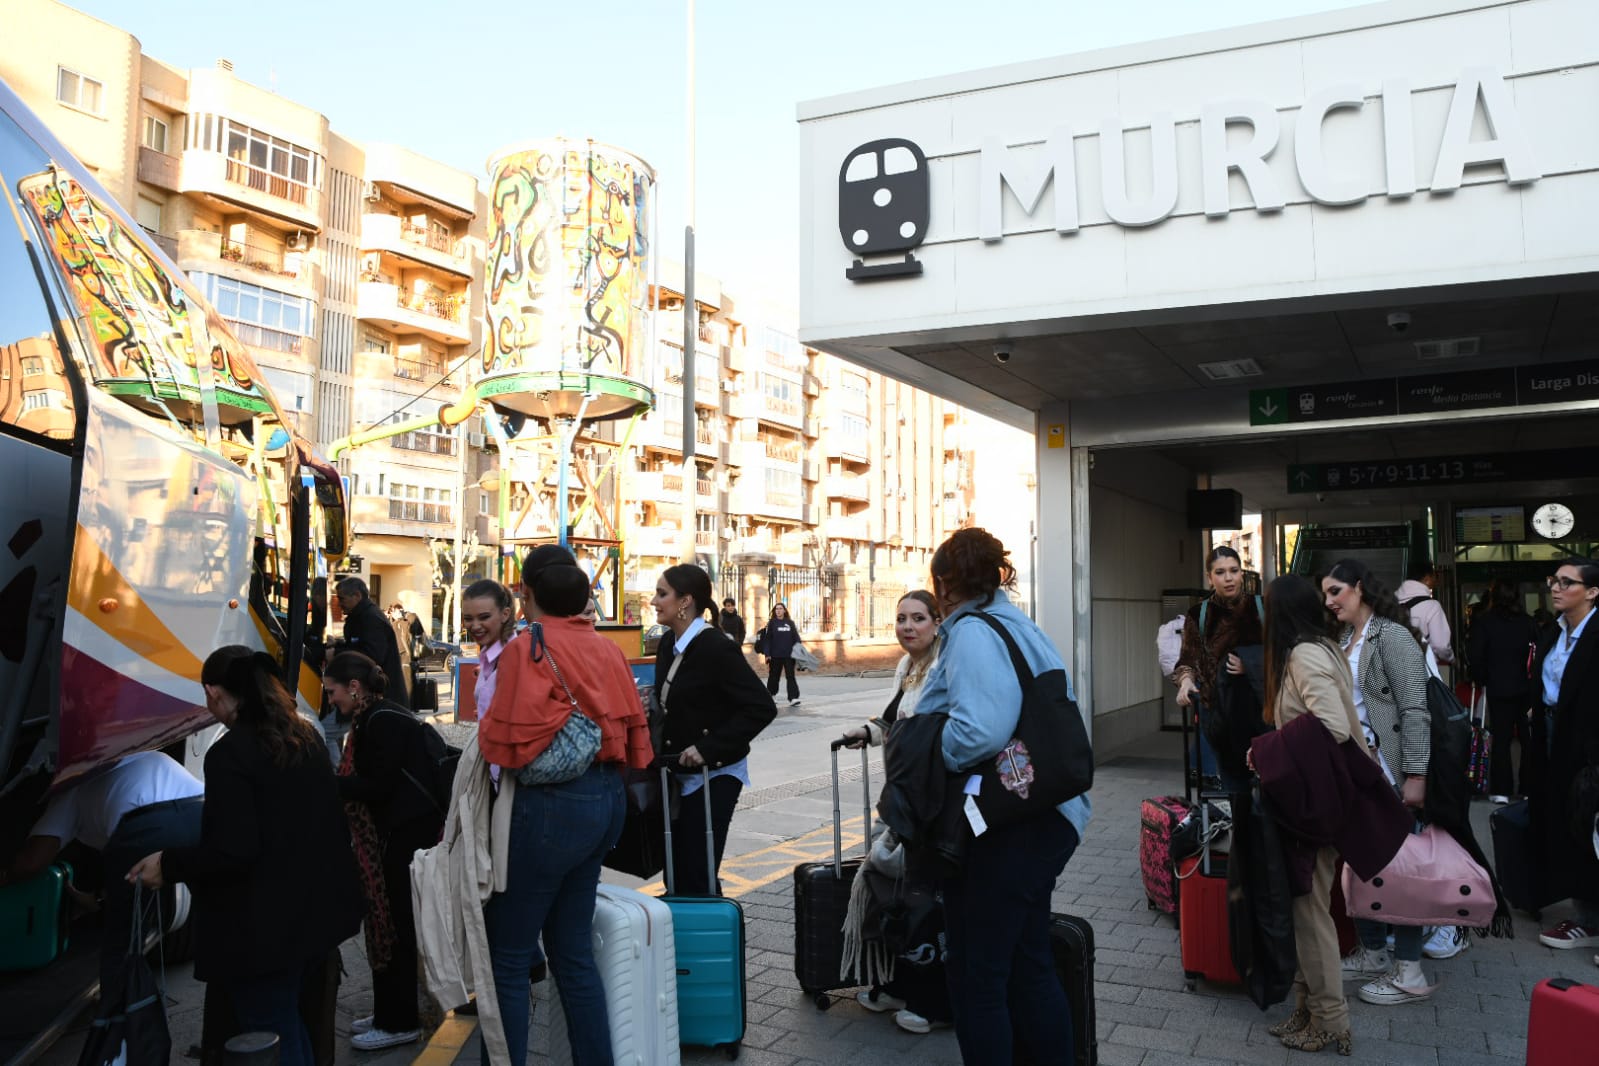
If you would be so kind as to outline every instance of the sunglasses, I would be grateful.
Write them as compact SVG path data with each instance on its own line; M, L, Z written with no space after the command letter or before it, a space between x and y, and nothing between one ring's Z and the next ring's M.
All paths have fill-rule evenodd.
M1547 587L1551 590L1558 588L1564 590L1568 590L1577 586L1586 586L1587 583L1579 579L1575 579L1557 575L1549 577L1546 581Z

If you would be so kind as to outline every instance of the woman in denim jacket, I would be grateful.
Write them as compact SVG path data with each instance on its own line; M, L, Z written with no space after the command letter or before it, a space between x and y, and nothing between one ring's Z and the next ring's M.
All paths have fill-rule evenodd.
M1051 892L1090 820L1090 802L1086 793L1032 818L983 832L972 841L962 868L941 883L947 923L947 975L963 1059L966 1063L1011 1062L1018 1047L1034 1060L1070 1064L1073 1039L1071 1012L1054 966L1049 931ZM980 621L961 624L973 611L987 612L1009 632L1035 674L1064 667L1047 636L1009 601L1005 588L1014 585L1015 571L1000 540L978 527L957 531L935 552L930 569L943 613L942 651L925 684L917 712L948 714L941 747L950 772L967 771L997 753L1015 735L1023 695L1009 655L999 635Z

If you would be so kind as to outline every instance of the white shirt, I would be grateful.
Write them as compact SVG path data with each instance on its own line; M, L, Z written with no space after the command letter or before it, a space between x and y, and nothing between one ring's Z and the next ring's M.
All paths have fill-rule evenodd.
M1557 704L1564 672L1572 650L1595 612L1591 608L1574 630L1567 632L1567 621L1564 613L1559 617L1558 624L1561 636L1555 641L1545 659L1542 672L1543 698L1546 706L1552 708Z
M74 839L96 849L104 849L124 816L136 809L158 803L203 796L204 785L174 760L161 752L142 752L124 758L111 769L67 789L55 797L32 830L31 835L55 837L65 843Z
M693 620L674 644L674 659L683 654L690 642L702 632L710 627L703 615ZM710 777L731 776L739 780L745 788L751 787L747 757L733 764L710 771ZM682 795L687 796L692 794L701 787L705 779L701 776L693 776L682 779Z
M1369 714L1364 701L1360 677L1360 662L1362 649L1372 627L1372 620L1368 619L1367 624L1358 635L1353 637L1347 650L1346 654L1353 677L1353 701L1362 730L1367 747L1376 750L1379 762L1390 782L1394 783L1394 776L1385 759L1369 720Z

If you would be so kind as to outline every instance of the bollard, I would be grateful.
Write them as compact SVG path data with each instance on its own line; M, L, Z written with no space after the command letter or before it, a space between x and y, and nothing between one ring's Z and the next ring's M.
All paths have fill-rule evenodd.
M280 1038L275 1032L251 1032L238 1035L226 1041L223 1052L223 1066L278 1066L280 1059Z

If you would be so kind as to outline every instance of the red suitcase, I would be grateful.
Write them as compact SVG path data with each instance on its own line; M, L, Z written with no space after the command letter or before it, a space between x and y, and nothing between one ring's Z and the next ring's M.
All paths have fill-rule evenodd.
M1526 1066L1599 1066L1599 987L1579 983L1566 978L1542 980L1534 989L1530 1008Z
M1205 864L1206 852L1180 860L1177 865L1180 947L1182 965L1190 991L1199 977L1217 983L1240 984L1241 980L1232 960L1227 893L1227 854L1210 849L1208 871Z

